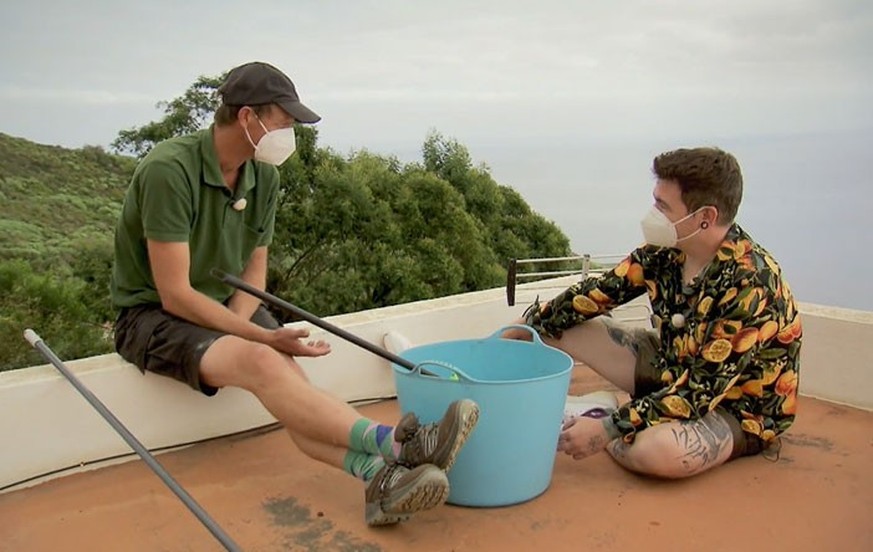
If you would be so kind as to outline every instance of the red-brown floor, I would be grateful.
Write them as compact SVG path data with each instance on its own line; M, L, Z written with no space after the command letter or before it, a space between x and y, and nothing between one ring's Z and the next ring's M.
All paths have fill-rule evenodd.
M363 521L363 486L359 481L304 457L281 430L227 438L159 456L160 462L244 550L384 551L397 550L432 551L516 550L727 551L862 551L873 550L873 413L805 398L800 403L798 420L783 440L781 458L775 462L760 457L742 459L690 480L667 482L638 477L622 470L605 454L580 461L557 457L551 487L541 496L524 504L501 508L475 509L448 505L420 514L398 527L369 529ZM58 551L221 551L221 546L143 462L136 461L57 479L34 487L0 495L0 550L13 552ZM399 410L395 401L360 408L369 416L385 422L395 421ZM573 392L580 393L600 385L593 378L582 374L574 379Z

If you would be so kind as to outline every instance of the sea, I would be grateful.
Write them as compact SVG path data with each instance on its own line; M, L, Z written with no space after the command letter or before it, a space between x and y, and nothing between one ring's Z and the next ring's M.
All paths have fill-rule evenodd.
M736 221L778 260L798 301L873 312L873 167L873 129L673 142L662 140L646 140L552 144L536 142L526 146L503 146L491 144L466 144L475 164L485 165L495 180L518 191L535 211L557 224L568 237L577 254L624 254L643 242L639 222L652 203L652 160L657 154L674 148L702 145L717 146L736 155L744 175L744 196Z

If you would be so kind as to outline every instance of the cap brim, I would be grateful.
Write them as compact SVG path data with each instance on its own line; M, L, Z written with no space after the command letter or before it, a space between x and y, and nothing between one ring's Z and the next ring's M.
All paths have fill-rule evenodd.
M322 118L299 101L280 100L276 102L279 106L295 119L296 122L311 124L319 122Z

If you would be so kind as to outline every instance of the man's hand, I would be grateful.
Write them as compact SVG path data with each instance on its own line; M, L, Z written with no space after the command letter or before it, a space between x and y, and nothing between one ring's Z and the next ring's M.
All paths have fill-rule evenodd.
M504 339L508 339L530 341L532 340L532 335L531 331L517 328L509 328L500 335ZM525 325L527 321L523 318L520 318L512 322L513 325Z
M281 352L294 356L316 357L328 354L331 350L330 345L326 342L321 340L305 342L301 340L309 336L309 331L305 329L299 329L287 327L281 327L271 332L268 345Z
M607 433L600 419L588 418L583 416L571 420L564 426L559 438L557 450L570 455L577 460L593 455L603 450L609 441Z

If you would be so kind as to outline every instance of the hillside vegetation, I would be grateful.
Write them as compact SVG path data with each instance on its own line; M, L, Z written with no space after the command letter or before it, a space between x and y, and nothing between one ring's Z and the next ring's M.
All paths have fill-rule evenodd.
M109 154L98 147L88 147L77 150L42 145L0 133L0 249L5 257L17 257L35 260L59 256L69 260L69 254L75 252L78 245L90 243L103 238L112 232L129 178L135 166L135 159Z
M362 150L345 157L318 146L315 128L297 127L298 152L281 167L281 197L271 254L267 290L320 316L356 311L500 286L505 282L507 259L570 255L568 238L553 224L534 212L516 191L493 181L486 166L474 166L465 147L434 132L423 141L421 161L404 164L393 158ZM115 313L108 296L114 227L136 159L91 146L75 150L39 144L0 133L0 344L0 371L45 362L20 338L25 327L33 327L63 360L112 351L111 328ZM201 78L181 97L165 104L167 117L138 129L121 130L114 148L142 156L157 141L207 125L216 79ZM282 321L291 321L285 313L275 313Z

